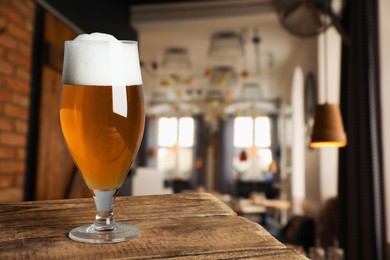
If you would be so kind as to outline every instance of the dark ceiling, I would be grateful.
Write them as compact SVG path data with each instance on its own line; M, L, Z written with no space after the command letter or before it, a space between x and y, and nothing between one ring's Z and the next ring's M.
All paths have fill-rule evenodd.
M74 0L37 0L37 2L42 4L42 6L49 6L58 12L72 22L83 31L87 33L98 32L102 32L112 34L117 38L123 40L137 40L137 32L129 25L130 17L129 7L138 5L162 4L180 2L202 2L201 0L183 1L178 0L174 1L164 0L161 1L153 0Z
M127 1L129 5L141 5L156 4L173 3L193 2L210 2L210 0L129 0Z

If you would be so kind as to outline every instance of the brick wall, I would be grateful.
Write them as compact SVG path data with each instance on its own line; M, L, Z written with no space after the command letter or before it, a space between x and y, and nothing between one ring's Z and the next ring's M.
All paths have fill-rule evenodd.
M0 0L0 201L15 201L22 200L23 192L26 155L30 94L32 44L33 40L34 19L35 5L34 0Z

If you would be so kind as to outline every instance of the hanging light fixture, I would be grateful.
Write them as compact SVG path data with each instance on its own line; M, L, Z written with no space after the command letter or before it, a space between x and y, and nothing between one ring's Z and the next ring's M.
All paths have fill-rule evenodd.
M329 147L343 147L347 145L347 141L346 134L344 130L342 119L339 106L335 104L330 104L326 103L324 104L319 104L316 106L315 117L314 125L312 134L311 139L310 147L314 148Z
M309 146L313 148L330 147L345 147L347 144L347 137L344 128L339 105L333 104L328 104L329 96L328 90L327 67L327 45L326 30L324 33L324 75L325 91L326 99L325 104L319 104L316 106L313 130Z
M243 55L243 41L241 36L239 33L232 31L225 31L216 33L212 36L210 45L209 54L210 57L213 58L225 60L231 60L235 61Z
M183 48L173 47L166 49L164 55L162 62L162 67L167 69L180 70L187 70L191 68L191 64L189 58L187 50Z

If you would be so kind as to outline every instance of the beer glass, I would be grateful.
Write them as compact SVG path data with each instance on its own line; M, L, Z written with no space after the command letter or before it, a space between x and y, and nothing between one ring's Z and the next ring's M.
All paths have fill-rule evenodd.
M142 84L139 61L137 42L129 41L119 41L110 36L99 34L94 38L92 34L85 37L79 37L72 41L65 42L65 47L62 80L60 115L61 126L69 151L93 195L94 200L97 211L95 221L92 225L75 228L69 232L69 238L80 242L95 243L110 243L126 241L136 236L141 232L135 227L115 223L113 212L113 206L115 198L135 158L142 139L145 119Z

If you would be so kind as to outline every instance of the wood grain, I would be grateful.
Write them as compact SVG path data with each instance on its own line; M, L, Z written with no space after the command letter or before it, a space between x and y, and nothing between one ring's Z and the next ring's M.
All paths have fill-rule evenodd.
M36 258L40 259L55 258L67 259L71 258L100 259L159 259L164 258L183 259L187 258L196 259L306 259L294 251L286 248L259 225L246 219L239 217L221 201L209 194L183 194L118 198L115 209L117 221L121 223L134 225L140 229L141 233L137 238L123 243L96 245L80 243L72 241L67 237L69 230L81 224L90 224L93 217L94 209L91 201L87 199L29 202L13 204L0 204L0 259L18 258Z
M60 126L59 110L61 83L61 74L63 59L64 45L64 41L73 39L78 35L51 14L46 11L44 24L43 49L44 55L41 69L42 73L39 115L38 145L37 150L36 188L35 199L39 200L58 199L62 199L69 195L75 198L79 198L88 196L88 189L84 182L81 178L77 178L77 183L73 183L72 177L75 167L72 159L66 147ZM70 186L72 184L79 188L73 190ZM70 190L70 194L66 193Z

